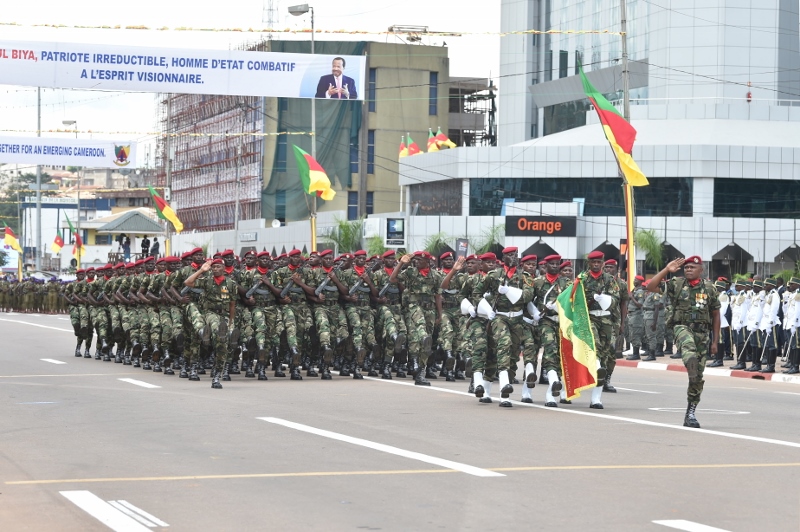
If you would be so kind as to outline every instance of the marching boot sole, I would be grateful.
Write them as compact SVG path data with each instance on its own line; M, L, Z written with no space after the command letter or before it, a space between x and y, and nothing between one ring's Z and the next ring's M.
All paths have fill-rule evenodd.
M552 387L551 392L554 396L560 394L560 393L563 388L563 384L559 381L552 383Z

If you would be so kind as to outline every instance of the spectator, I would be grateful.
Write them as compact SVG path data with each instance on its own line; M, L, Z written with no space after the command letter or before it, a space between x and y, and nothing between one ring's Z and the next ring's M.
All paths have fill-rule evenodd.
M141 243L141 250L142 256L143 258L149 256L150 246L150 241L147 236L148 235L145 235Z
M123 243L122 244L122 249L125 262L130 262L131 250L131 245L130 238L126 237Z
M160 245L158 241L157 237L154 237L152 247L151 245L150 251L150 255L156 258L158 258L159 253L160 249Z

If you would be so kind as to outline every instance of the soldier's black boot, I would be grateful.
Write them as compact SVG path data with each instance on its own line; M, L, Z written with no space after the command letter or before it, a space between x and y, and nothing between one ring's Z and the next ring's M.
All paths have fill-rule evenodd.
M767 364L765 368L760 373L775 373L775 365L777 358L777 349L769 349L767 352Z
M392 366L390 362L385 362L383 367L383 371L381 375L381 378L385 380L392 380Z
M617 390L610 382L613 371L607 373L604 384L603 385L603 390L604 392L613 393L617 393Z
M221 379L223 381L231 381L230 372L230 367L234 364L232 363L227 363L223 365L223 367ZM214 374L212 370L212 379Z
M116 346L114 363L123 363L124 348L122 343L121 342L117 342Z
M436 370L434 365L429 360L429 362L425 369L425 374L424 376L426 379L437 380L438 378L436 374Z
M332 375L330 369L329 363L323 360L323 363L321 364L319 373L320 373L321 380L332 380Z
M244 366L245 362L243 360L243 369L245 369L245 377L248 378L255 378L255 373L253 369L253 362L248 360L247 363L246 367Z
M240 374L239 365L239 358L241 353L241 349L238 345L233 352L232 356L232 360L228 366L228 373L232 375L235 374Z
M292 365L290 372L290 380L302 380L303 378L300 372L300 368L299 364L297 365Z
M187 378L189 377L188 368L188 364L187 359L184 359L183 362L180 367L179 378Z
M84 352L83 358L91 358L91 354L90 351L92 339L91 337L86 340Z
M95 360L101 360L102 358L102 352L103 354L102 346L108 344L104 344L106 338L102 338L98 336L97 340L95 344L95 354L94 356Z
M445 377L447 382L455 382L455 373L454 369L456 364L456 358L453 354L451 350L445 350L445 360L442 371Z
M798 366L798 361L800 358L800 350L796 349L797 348L792 348L790 352L789 360L791 365L789 369L784 373L789 374L796 374L800 373L800 369Z
M422 386L430 386L430 382L426 378L427 371L425 365L420 365L415 375L414 384Z
M747 347L742 345L737 345L737 352L738 354L737 359L737 363L728 369L735 370L744 370L746 367L745 361L746 357L746 352Z
M352 374L353 379L358 380L364 379L363 378L363 377L360 366L356 364L353 369L353 376Z
M222 387L218 370L214 369L212 369L211 377L212 379L212 386L211 384L212 389L222 389ZM222 379L224 380L224 373Z
M275 347L272 352L272 368L274 371L274 377L286 377L286 375L282 368L282 364L279 357L279 348Z
M640 354L639 351L639 347L634 346L632 349L633 350L632 354L626 357L626 360L631 360L629 361L637 360L641 360Z
M663 354L668 355L672 355L673 353L673 343L669 342L666 342L666 347L663 352Z
M265 363L258 362L257 367L257 380L262 381L268 380L268 378L265 372Z
M166 346L163 351L163 359L162 366L164 369L164 375L174 375L175 373L173 369L171 354Z
M315 378L319 376L319 374L315 367L316 366L315 361L313 361L309 359L308 364L308 368L306 372L306 376L309 377Z
M82 357L81 348L81 347L83 340L80 338L77 339L77 344L75 350L74 356L77 357Z
M159 344L154 344L152 352L153 366L152 370L155 372L163 372L161 359L162 353Z
M471 394L475 393L474 378L474 376L473 376L470 381L470 383L468 389L468 393Z
M462 352L458 352L456 355L455 378L457 380L465 380L465 370L466 360Z
M757 372L761 371L761 363L760 354L756 353L751 353L752 362L751 366L744 370L748 372Z
M374 350L372 350L367 358L371 361L369 368L368 376L373 377L378 377L379 375L378 370L381 368L377 360L373 360L374 354Z
M695 415L697 404L689 403L686 412L684 422L684 426L694 428L700 428L700 425Z
M656 357L653 351L648 347L646 347L645 350L645 354L646 356L641 360L646 361L655 361Z
M145 346L142 351L142 366L141 366L143 370L151 370L152 368L151 363L150 365L152 355L152 351L150 350L149 346Z
M549 384L547 377L544 371L544 368L540 368L540 375L538 383L541 385L544 384L544 385Z
M196 363L192 363L190 373L188 377L189 382L190 381L199 381L200 379L199 375L198 374L198 364Z
M400 364L395 374L397 378L406 378L407 376L407 368L406 364Z

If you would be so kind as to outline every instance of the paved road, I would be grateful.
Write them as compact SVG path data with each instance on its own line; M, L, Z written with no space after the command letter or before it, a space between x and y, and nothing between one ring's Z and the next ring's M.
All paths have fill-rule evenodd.
M683 429L686 374L619 368L614 379L621 392L604 396L605 411L589 410L587 396L554 410L542 407L544 388L534 389L535 406L516 404L511 410L483 404L465 393L467 384L435 381L432 388L414 387L409 380L306 379L300 382L271 378L267 383L237 376L221 390L212 390L207 376L199 383L111 363L72 357L73 337L64 317L2 314L0 326L0 530L62 531L171 529L176 530L376 530L471 530L530 529L775 531L800 529L798 477L800 473L800 385L709 377L698 417L703 430ZM159 387L149 388L120 379L129 379Z

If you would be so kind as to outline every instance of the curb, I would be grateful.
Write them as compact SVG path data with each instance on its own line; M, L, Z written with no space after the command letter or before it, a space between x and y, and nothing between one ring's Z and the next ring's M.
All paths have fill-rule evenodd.
M770 373L766 374L758 372L748 372L741 370L733 370L717 368L705 368L704 375L711 376L731 377L796 384L800 384L800 375L787 375L779 373ZM665 364L656 362L628 361L623 359L619 359L615 362L617 367L628 367L652 370L688 372L683 364Z

